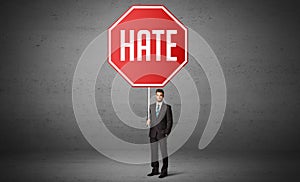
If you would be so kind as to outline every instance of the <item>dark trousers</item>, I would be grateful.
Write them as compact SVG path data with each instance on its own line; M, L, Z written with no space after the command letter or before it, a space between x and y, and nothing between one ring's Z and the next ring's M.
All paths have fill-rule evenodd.
M166 172L168 167L168 161L167 144L167 137L165 137L159 140L155 137L155 138L150 137L151 156L151 167L153 167L153 169L159 169L158 150L158 144L159 144L162 157L163 165L161 169L162 172Z

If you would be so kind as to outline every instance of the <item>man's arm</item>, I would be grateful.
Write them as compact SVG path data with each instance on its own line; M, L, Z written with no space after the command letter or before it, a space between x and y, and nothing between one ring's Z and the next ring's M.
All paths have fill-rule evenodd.
M149 128L150 127L151 117L151 104L149 107L149 111L148 113L147 111L147 116L149 112L149 115L147 118L146 124Z
M167 109L167 114L166 112L167 116L167 128L165 130L165 134L169 135L171 131L173 123L172 111L171 106L167 107L170 109Z

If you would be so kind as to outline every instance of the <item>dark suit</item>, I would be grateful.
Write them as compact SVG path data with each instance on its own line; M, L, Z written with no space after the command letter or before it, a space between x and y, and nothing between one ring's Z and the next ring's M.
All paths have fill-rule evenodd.
M156 117L156 103L150 105L150 128L149 133L151 148L151 166L156 169L160 168L159 167L158 156L158 143L160 144L160 148L163 160L162 172L167 171L168 165L167 141L167 137L170 133L172 128L173 122L173 120L171 106L163 102L162 103L158 117Z

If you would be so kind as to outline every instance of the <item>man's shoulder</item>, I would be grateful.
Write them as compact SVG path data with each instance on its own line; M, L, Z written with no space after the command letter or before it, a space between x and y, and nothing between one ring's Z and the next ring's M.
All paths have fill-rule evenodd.
M171 108L171 105L166 103L165 103L167 107Z
M171 107L171 105L164 102L164 103L167 107ZM152 107L157 105L155 104L157 103L153 103L149 105Z

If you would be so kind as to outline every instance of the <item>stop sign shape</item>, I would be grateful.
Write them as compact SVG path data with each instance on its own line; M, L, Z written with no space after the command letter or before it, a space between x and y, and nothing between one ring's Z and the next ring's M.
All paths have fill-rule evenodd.
M127 82L133 87L164 87L173 76L188 62L187 53L187 28L177 19L162 5L156 5L146 6L132 6L108 29L108 59L109 63L118 73L122 75Z

